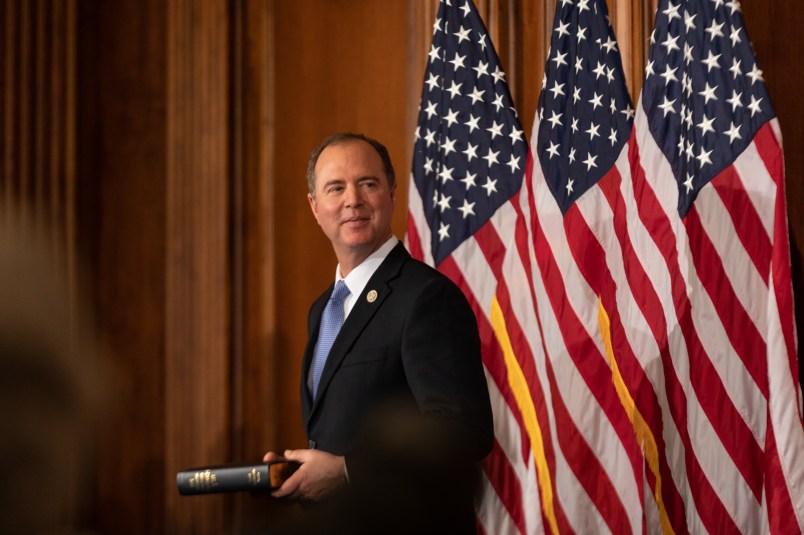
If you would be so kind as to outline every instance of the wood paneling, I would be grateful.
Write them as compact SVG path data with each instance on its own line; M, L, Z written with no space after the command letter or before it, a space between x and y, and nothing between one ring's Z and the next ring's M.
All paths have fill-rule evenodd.
M276 305L281 314L275 348L283 375L277 387L277 401L279 408L276 448L303 447L306 443L301 424L299 400L300 363L306 339L307 310L314 299L333 280L336 261L331 247L309 211L305 173L309 154L325 136L337 131L352 130L377 138L388 147L397 172L398 189L393 227L396 234L402 238L406 225L406 190L411 156L406 151L413 133L407 130L410 110L418 104L419 94L409 97L408 44L409 1L365 2L314 0L304 2L277 0L275 4L276 32L275 64L276 158L271 179L275 191L274 224L277 230L275 260L277 282Z

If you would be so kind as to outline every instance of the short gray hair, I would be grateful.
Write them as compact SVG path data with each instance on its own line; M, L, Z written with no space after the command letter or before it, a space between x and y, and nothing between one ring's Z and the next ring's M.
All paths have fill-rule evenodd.
M378 141L362 134L349 132L339 132L326 137L312 153L308 162L307 175L308 192L315 198L315 168L321 153L329 146L343 144L355 141L363 141L371 145L380 156L390 189L393 190L396 183L395 178L395 174L389 153L386 147Z

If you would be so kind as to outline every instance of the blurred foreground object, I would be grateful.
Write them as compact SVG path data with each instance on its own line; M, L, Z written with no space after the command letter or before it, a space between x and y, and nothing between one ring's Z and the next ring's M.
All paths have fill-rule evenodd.
M49 231L27 224L4 209L0 230L0 414L3 424L0 440L0 533L75 533L85 511L88 461L105 385L87 316L81 313L80 299L70 296L67 286L67 277L56 256Z

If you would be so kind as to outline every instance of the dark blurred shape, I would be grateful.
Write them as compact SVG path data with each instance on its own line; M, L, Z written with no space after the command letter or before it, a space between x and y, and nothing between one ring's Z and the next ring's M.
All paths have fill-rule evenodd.
M104 393L104 375L101 370L88 320L76 296L70 293L64 259L57 257L52 235L40 225L34 226L5 208L0 225L0 422L0 533L77 533L84 513L85 489L90 485L88 463Z
M304 517L279 532L289 535L333 535L345 533L356 535L382 534L387 535L421 535L476 534L473 504L480 477L480 464L471 461L471 453L463 451L458 435L443 422L420 412L413 403L395 401L384 404L374 411L366 424L359 454L352 457L360 460L360 464L348 464L350 483L341 493L321 503L310 504Z

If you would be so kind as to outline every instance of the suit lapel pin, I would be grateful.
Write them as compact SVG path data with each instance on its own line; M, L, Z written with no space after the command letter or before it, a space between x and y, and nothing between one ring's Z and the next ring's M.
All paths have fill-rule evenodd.
M370 290L367 295L366 298L369 303L373 303L377 298L378 294L376 290Z

